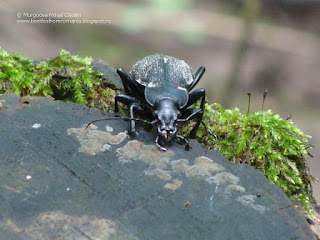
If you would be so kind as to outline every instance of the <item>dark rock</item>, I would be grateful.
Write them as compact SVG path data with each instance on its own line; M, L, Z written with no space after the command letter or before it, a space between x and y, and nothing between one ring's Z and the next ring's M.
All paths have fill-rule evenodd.
M103 60L99 59L92 62L91 65L94 72L99 72L103 74L103 75L101 78L104 85L104 87L109 87L115 90L125 91L124 90L124 88L122 84L121 80L114 67L110 65L105 63Z
M79 105L42 98L30 97L27 102L14 95L2 95L0 115L0 239L190 239L285 240L294 239L305 240L316 239L304 217L293 208L291 202L278 187L272 184L259 172L244 164L240 165L232 164L217 152L206 150L195 141L190 142L192 149L186 152L183 146L172 143L166 152L159 151L154 144L155 135L138 128L139 135L134 139L126 137L127 123L118 121L101 122L87 130L83 127L91 121L106 116L101 112Z

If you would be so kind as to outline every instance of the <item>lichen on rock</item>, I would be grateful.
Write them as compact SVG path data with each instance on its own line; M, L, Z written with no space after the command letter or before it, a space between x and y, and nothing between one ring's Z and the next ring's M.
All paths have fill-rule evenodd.
M56 211L52 212L43 212L38 215L30 225L22 227L17 225L12 219L8 219L4 221L0 221L1 225L5 226L18 234L22 234L26 237L27 236L32 237L29 239L39 239L43 240L60 239L87 239L106 240L111 239L111 236L116 234L117 230L116 223L109 219L100 218L92 217L86 215L78 217L69 215L64 213L60 211Z
M74 136L79 140L80 144L79 152L82 152L90 155L94 155L100 152L103 152L107 150L110 150L111 146L108 144L115 145L120 144L127 136L126 132L121 132L117 135L113 135L109 132L108 132L97 130L97 127L94 125L90 125L90 128L83 127L81 128L69 128L67 131L68 135L72 135Z

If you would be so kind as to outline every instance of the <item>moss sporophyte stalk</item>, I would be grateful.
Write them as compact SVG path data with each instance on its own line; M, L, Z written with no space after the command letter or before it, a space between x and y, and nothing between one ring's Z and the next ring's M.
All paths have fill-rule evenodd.
M297 128L291 120L286 120L269 110L243 115L238 108L232 109L225 109L219 104L205 104L204 120L210 131L221 137L215 138L207 134L204 128L200 128L197 134L198 141L205 143L210 148L218 151L232 162L237 163L247 163L260 171L273 183L281 187L292 200L297 200L310 212L309 204L313 199L312 195L311 182L315 180L310 174L306 159L310 146L308 141L310 137ZM115 91L110 88L102 87L101 73L93 72L91 65L92 58L75 56L64 50L55 58L35 62L17 54L11 55L0 48L0 93L13 93L23 96L29 95L44 96L51 96L56 99L84 104L107 111L113 111ZM182 129L183 136L188 136L192 127L192 123Z

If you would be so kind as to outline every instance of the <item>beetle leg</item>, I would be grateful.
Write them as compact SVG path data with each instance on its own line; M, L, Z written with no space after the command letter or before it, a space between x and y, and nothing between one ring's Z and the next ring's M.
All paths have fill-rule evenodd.
M203 66L199 68L196 73L195 76L194 80L187 89L189 90L187 91L191 91L196 85L200 80L205 71L205 66L204 68Z
M138 87L136 82L121 68L119 68L118 67L117 72L121 79L125 90L126 94L132 95L136 95L138 93L143 93L143 91L139 90L139 87Z
M159 136L157 136L155 141L156 145L160 150L165 151L166 151L166 147L165 149L164 147L160 145L159 140Z
M200 109L203 109L205 101L205 90L202 88L198 89L197 89L189 94L189 97L188 102L184 108L184 109L190 106L196 102L201 99Z
M197 114L198 118L195 127L191 130L190 135L191 138L195 138L196 134L202 120L204 112L205 96L205 90L201 88L199 89L198 89L189 94L189 99L187 104L185 108L186 108L193 104L197 101L201 99L200 107L201 111L201 114Z
M177 121L181 122L185 122L191 120L193 118L202 114L202 110L200 109L192 108L188 108L190 109L186 109L183 113L183 117L185 118L181 118ZM201 123L205 129L207 133L213 136L213 137L221 139L221 137L215 134L210 130L208 128L204 122L205 121L201 120Z
M133 120L130 120L129 135L130 133L130 135L135 133L135 127L134 112L137 111L141 112L145 112L141 106L139 101L135 98L127 95L121 94L120 94L115 97L115 112L117 112L119 111L118 102L121 102L126 105L129 106L130 112L130 118Z
M137 110L141 112L141 111L145 112L144 111L141 107L139 102L135 102L130 105L130 117L132 120L130 122L130 126L129 131L130 135L136 133L135 127L134 112L135 111Z
M195 138L196 136L196 131L198 130L199 126L197 126L199 118L201 123L202 114L202 110L201 109L193 108L188 108L190 109L186 109L183 113L183 117L185 117L186 118L181 118L180 117L179 122L185 122L190 120L196 117L198 118L197 121L197 122L193 129L191 130L190 135L191 138Z
M183 117L179 119L178 122L186 122L192 119L200 114L201 114L201 109L191 108L184 110L182 116Z
M207 132L208 133L214 137L217 138L219 137L210 130L208 128L204 122L203 123L203 119L201 122Z
M187 151L191 149L191 145L190 147L188 140L187 142L187 138L186 140L183 136L179 135L176 135L177 139L178 137L180 141L181 140L184 142L185 146L185 148Z
M138 102L140 101L135 98L127 95L121 94L120 94L115 97L115 111L116 113L120 111L119 110L118 102L120 102L128 106L129 106L133 103L140 103Z

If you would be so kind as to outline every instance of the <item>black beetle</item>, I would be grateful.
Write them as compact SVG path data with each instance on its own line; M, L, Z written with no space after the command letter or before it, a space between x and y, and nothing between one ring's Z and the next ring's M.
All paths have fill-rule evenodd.
M170 56L156 54L144 58L136 63L129 75L122 68L118 68L117 72L121 78L126 94L120 94L115 97L115 112L119 112L118 102L120 102L128 106L130 111L130 118L126 117L116 117L96 120L90 123L87 127L92 123L96 121L122 119L130 122L129 134L135 134L135 121L141 121L153 125L157 125L158 135L155 141L157 146L162 150L167 150L162 146L176 138L183 140L186 145L186 149L190 148L188 141L183 136L177 135L178 125L179 122L185 122L196 117L196 123L190 134L190 138L194 138L201 122L210 134L215 135L208 130L202 120L204 111L205 95L205 90L201 88L189 93L200 80L205 71L205 67L200 67L194 76L192 70L184 61ZM200 108L189 108L192 104L201 99ZM150 122L142 119L142 116L153 118L154 120ZM141 118L135 118L135 114Z

